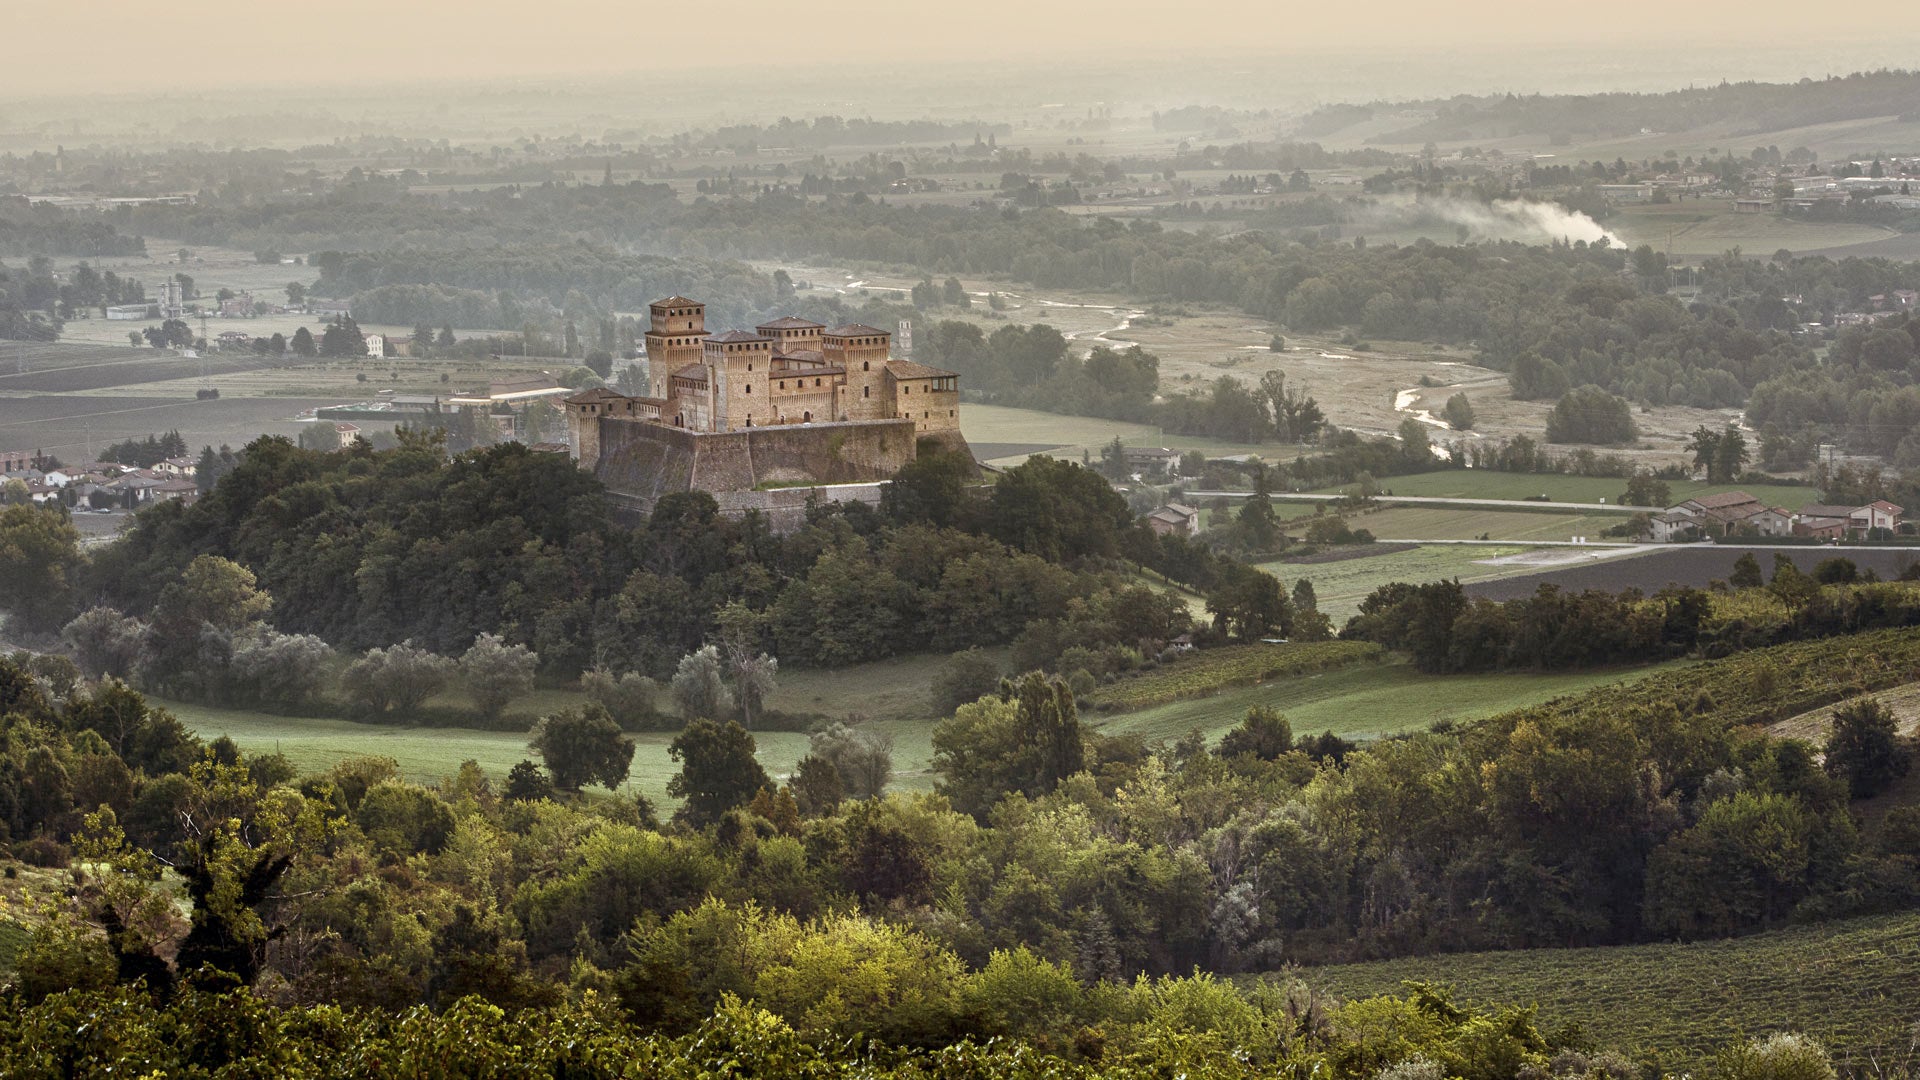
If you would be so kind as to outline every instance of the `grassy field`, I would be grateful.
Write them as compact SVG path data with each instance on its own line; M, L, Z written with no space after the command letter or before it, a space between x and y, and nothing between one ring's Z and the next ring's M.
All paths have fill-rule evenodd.
M1259 568L1278 577L1290 587L1297 580L1304 577L1314 585L1319 608L1333 619L1337 627L1358 611L1359 602L1381 585L1397 581L1426 582L1457 577L1463 581L1482 580L1528 572L1529 567L1488 565L1483 560L1521 554L1531 549L1518 544L1512 546L1458 545L1435 545L1323 563L1295 563L1275 562L1260 564Z
M961 409L962 431L969 443L989 454L1001 449L1022 448L1017 452L1002 453L988 459L997 464L1017 464L1029 454L1040 449L1051 449L1078 460L1081 449L1096 450L1118 436L1128 443L1151 441L1158 436L1158 428L1148 425L978 404L968 404Z
M283 752L304 772L321 772L343 759L366 753L394 757L407 779L429 783L456 771L462 761L471 758L492 776L503 778L514 764L531 756L525 733L462 728L365 724L342 719L282 716L248 710L162 702L203 739L227 735L248 752ZM935 717L926 690L944 656L914 656L832 671L794 669L784 672L768 706L784 713L841 718L857 714L895 738L896 784L909 788L929 788L930 732ZM679 767L666 754L672 733L634 734L636 749L631 776L624 790L637 791L664 805L666 784ZM807 736L800 732L762 732L755 733L760 762L776 777L783 777L807 751ZM541 689L515 703L508 712L529 719L581 703L583 695L572 689ZM451 690L429 704L464 708L465 697ZM1004 663L1004 650L989 652Z
M1837 248L1873 242L1891 235L1890 231L1872 226L1798 221L1775 214L1735 213L1731 199L1689 200L1673 204L1622 207L1605 222L1631 245L1646 243L1680 258L1720 255L1737 246L1750 256L1766 257L1781 248L1797 251Z
M1382 540L1464 540L1485 537L1494 540L1531 541L1565 541L1576 535L1599 539L1606 530L1626 520L1618 515L1438 508L1434 507L1392 507L1347 517L1350 526L1366 528Z
M1870 1053L1883 1065L1909 1057L1920 975L1920 914L1904 914L1777 931L1734 940L1605 948L1549 949L1440 956L1309 969L1299 973L1309 984L1345 997L1398 992L1407 978L1453 985L1457 999L1466 1004L1538 1003L1544 1027L1575 1020L1600 1043L1640 1054L1665 1051L1659 1064L1671 1074L1700 1069L1719 1046L1738 1038L1786 1030L1801 1031L1819 1038L1843 1061L1864 1069Z
M1313 643L1235 645L1191 653L1158 668L1129 677L1094 691L1083 700L1083 711L1132 712L1182 700L1208 697L1225 688L1284 680L1380 659L1382 650L1372 643L1330 641Z
M335 719L275 716L251 711L162 702L203 739L226 734L245 751L259 753L283 752L302 772L321 772L343 759L367 754L394 757L405 779L429 784L455 772L464 760L474 759L490 776L502 779L516 762L532 757L525 734L452 728L375 725ZM642 793L660 805L670 805L665 786L679 767L666 755L672 733L640 733L632 736L636 746L630 777L621 791ZM784 775L806 751L807 737L800 733L760 732L755 734L760 762L775 776Z
M1657 668L1624 669L1543 675L1516 673L1446 676L1425 676L1403 662L1367 664L1227 690L1207 698L1178 701L1094 722L1106 734L1136 733L1151 739L1174 739L1196 728L1213 739L1240 721L1249 709L1259 705L1277 709L1288 717L1297 735L1331 730L1345 738L1369 738L1427 728L1437 720L1468 721L1647 674Z
M1078 461L1083 450L1098 458L1100 450L1118 436L1127 446L1165 446L1182 450L1195 449L1214 457L1254 452L1267 460L1289 460L1307 451L1298 444L1263 443L1248 444L1200 436L1170 434L1153 425L990 405L966 404L961 411L962 432L976 449L985 448L989 461L996 464L1016 464L1028 454L1044 448Z
M1285 710L1299 731L1334 730L1348 737L1369 737L1429 726L1434 720L1476 718L1629 677L1633 672L1440 677L1422 676L1403 663L1359 660L1343 655L1367 647L1330 643L1295 650L1319 650L1301 670L1353 664L1338 670L1304 674L1274 671L1271 659L1288 651L1265 645L1219 651L1220 664L1175 665L1105 690L1119 710L1096 719L1099 697L1088 700L1088 721L1111 733L1137 732L1152 738L1174 738L1196 727L1216 735L1239 720L1256 703ZM393 757L408 780L432 783L471 759L499 779L517 762L531 757L525 733L460 728L365 724L343 719L281 716L249 710L161 702L203 739L227 735L249 753L284 752L302 772L319 772L348 757L371 754ZM931 733L935 720L925 689L943 658L921 655L836 671L786 672L770 704L782 712L838 718L859 713L866 724L893 737L896 788L930 789ZM672 733L639 733L627 789L667 806L666 784L678 769L666 752ZM807 751L806 734L763 730L755 734L760 762L775 778L784 777ZM511 713L530 717L580 703L578 691L545 688L516 704ZM465 702L451 691L434 703L457 708ZM1223 687L1211 697L1168 700ZM1258 685L1232 685L1266 677Z
M1627 483L1621 479L1541 474L1525 474L1463 469L1390 477L1380 485L1396 495L1409 496L1498 499L1523 499L1544 494L1558 502L1617 502ZM1675 502L1701 494L1739 490L1784 509L1794 510L1815 499L1817 492L1808 485L1710 485L1693 481L1669 481ZM1336 493L1345 489L1331 488L1325 491Z

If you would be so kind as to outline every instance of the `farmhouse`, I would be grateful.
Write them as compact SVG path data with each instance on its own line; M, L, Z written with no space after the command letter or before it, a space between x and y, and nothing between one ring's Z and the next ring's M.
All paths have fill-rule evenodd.
M890 355L891 333L858 323L833 327L790 315L747 330L707 331L703 303L676 295L652 303L645 340L649 366L649 394L640 397L600 388L566 398L572 449L581 467L595 471L611 490L646 504L674 490L738 491L817 484L877 484L914 459L922 442L967 452L959 427L957 374Z
M1694 520L1694 527L1705 533L1725 533L1735 524L1767 508L1761 501L1746 493L1737 491L1700 496L1686 500L1668 509L1667 513L1684 515Z
M1146 515L1146 524L1157 535L1175 534L1185 536L1197 535L1201 530L1201 512L1193 507L1176 503L1167 503Z
M1870 535L1876 530L1890 532L1898 526L1904 509L1882 499L1862 506L1852 506L1828 504L1808 504L1801 509L1795 531L1801 535L1825 537L1862 537Z
M1169 472L1177 465L1181 456L1180 451L1163 447L1123 447L1122 453L1129 470L1145 475Z
M1701 520L1689 514L1670 511L1650 517L1650 533L1652 540L1658 543L1664 543L1695 539L1698 535L1701 524Z

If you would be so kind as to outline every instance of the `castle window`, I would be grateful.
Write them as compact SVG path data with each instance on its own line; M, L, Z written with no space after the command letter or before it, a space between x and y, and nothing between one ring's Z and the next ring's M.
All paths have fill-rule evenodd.
M783 379L779 384L779 388L783 390L787 388L786 382Z
M870 387L863 387L863 398L870 397Z
M746 383L745 393L750 395L752 390L751 383Z
M868 361L863 361L862 366L863 372L870 370L870 365Z
M816 388L823 385L821 378L816 378L815 382Z

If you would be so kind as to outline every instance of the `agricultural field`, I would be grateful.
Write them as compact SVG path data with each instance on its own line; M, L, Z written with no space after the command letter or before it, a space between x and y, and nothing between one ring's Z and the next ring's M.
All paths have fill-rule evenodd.
M1466 469L1451 469L1390 477L1379 485L1397 496L1516 500L1546 495L1551 501L1617 504L1627 485L1624 479L1547 474L1528 474ZM1675 502L1700 495L1742 490L1772 505L1795 511L1816 498L1817 490L1805 485L1711 485L1689 480L1668 482ZM1322 493L1341 493L1346 488L1327 488Z
M1871 243L1896 235L1888 229L1864 225L1799 221L1773 213L1736 213L1731 198L1688 199L1670 204L1619 207L1604 224L1631 245L1649 244L1682 260L1717 256L1737 247L1752 256L1766 257L1782 248L1801 253L1817 249L1827 250Z
M1920 659L1920 629L1902 628L1791 643L1748 651L1696 665L1671 664L1649 670L1647 677L1561 701L1545 703L1542 711L1573 719L1598 713L1628 714L1642 708L1711 702L1715 719L1729 726L1777 723L1864 692L1876 692L1908 684Z
M1382 541L1407 540L1471 540L1481 538L1506 541L1567 541L1576 536L1601 539L1605 531L1626 520L1617 514L1509 511L1431 507L1397 507L1389 505L1381 509L1344 515L1350 526L1369 530Z
M960 410L962 432L978 457L997 465L1016 465L1031 454L1046 451L1078 461L1082 450L1095 454L1117 436L1131 446L1157 441L1160 429L1150 425L1049 413L1040 411L967 403Z
M86 458L89 445L96 452L115 441L178 429L193 453L206 444L240 446L264 433L296 437L301 425L293 418L301 411L343 402L343 398L228 398L205 401L193 399L190 387L184 396L157 397L85 396L0 397L0 445L44 450L72 463Z
M541 362L266 358L247 353L208 356L203 362L159 350L131 348L122 341L118 346L102 345L0 343L0 446L42 449L73 463L111 442L178 429L194 452L204 445L242 445L263 434L298 435L298 414L319 407L373 399L379 390L431 394L483 386L491 379L542 372ZM222 393L218 399L199 401L195 392L210 384Z
M1133 712L1176 701L1209 697L1226 688L1286 680L1381 659L1382 649L1372 643L1329 641L1280 645L1259 644L1228 646L1190 654L1151 670L1118 681L1088 694L1081 704L1083 711Z
M250 353L215 354L202 358L185 358L169 350L130 347L123 339L117 346L38 344L23 347L21 343L0 342L0 394L80 394L90 391L156 384L176 393L198 388L203 373L217 382L235 373L290 365L289 358L260 357Z
M1833 714L1846 702L1836 702L1768 725L1768 732L1777 737L1798 739L1822 745L1830 734ZM1920 682L1879 691L1873 696L1892 713L1902 735L1909 736L1920 730Z
M1775 554L1787 556L1801 571L1810 573L1819 562L1840 556L1853 560L1863 572L1870 568L1883 580L1897 579L1906 568L1920 562L1920 548L1883 547L1834 549L1829 547L1793 545L1743 547L1738 545L1695 544L1654 547L1630 558L1597 563L1580 563L1495 579L1481 578L1466 587L1469 594L1499 600L1529 595L1544 583L1568 590L1595 589L1617 591L1631 587L1651 593L1670 584L1706 588L1712 581L1727 579L1738 557L1750 550L1770 575Z
M1524 564L1488 562L1500 558L1522 555L1534 550L1524 545L1468 545L1436 544L1372 554L1363 547L1351 549L1353 557L1332 561L1293 563L1278 561L1260 564L1258 568L1279 577L1289 588L1301 577L1313 583L1319 608L1333 619L1337 627L1358 611L1359 602L1382 585L1398 581L1421 582L1455 578L1469 582L1525 573L1531 568Z
M1106 719L1088 718L1103 734L1137 734L1150 739L1176 739L1195 729L1215 740L1258 705L1275 709L1287 716L1297 736L1330 730L1346 739L1367 739L1427 728L1438 721L1467 722L1604 686L1640 678L1660 668L1615 669L1541 675L1526 673L1436 676L1419 673L1405 662L1366 663L1223 691L1207 698L1177 701Z
M1728 940L1599 948L1541 949L1449 955L1305 969L1282 974L1344 998L1402 992L1404 979L1447 983L1464 1005L1538 1004L1543 1028L1576 1022L1601 1045L1621 1048L1673 1075L1702 1071L1718 1047L1732 1040L1781 1031L1800 1031L1821 1040L1844 1066L1870 1073L1870 1059L1881 1066L1910 1059L1916 1010L1913 988L1920 984L1920 914L1907 913L1780 930Z

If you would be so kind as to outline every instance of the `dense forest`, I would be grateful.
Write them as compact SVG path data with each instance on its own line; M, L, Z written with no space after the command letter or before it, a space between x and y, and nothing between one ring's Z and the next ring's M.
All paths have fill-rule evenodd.
M82 854L69 902L29 931L7 1023L41 1055L100 1053L86 1033L29 1035L90 1002L118 1002L115 1040L144 1055L170 1053L149 1030L195 1030L178 1008L212 1008L262 1038L320 1005L349 1027L326 1038L379 1046L389 1023L440 1024L416 1003L474 1023L540 1025L584 1001L626 1038L700 1033L737 998L773 1012L819 1053L858 1033L878 1046L932 1050L968 1039L1011 1036L1083 1064L1156 1060L1176 1034L1190 1054L1235 1053L1246 1067L1298 1064L1366 1075L1413 1052L1444 1053L1463 1014L1424 986L1402 999L1336 1005L1288 987L1236 990L1201 974L1432 950L1692 938L1910 905L1920 896L1920 820L1907 808L1866 836L1847 809L1903 773L1910 753L1870 694L1841 711L1822 766L1805 743L1768 738L1749 722L1900 682L1917 658L1911 631L1865 637L1776 647L1489 720L1355 747L1332 737L1296 740L1283 716L1257 709L1217 745L1102 737L1079 722L1071 690L1035 674L963 706L934 729L937 794L854 795L829 734L784 782L753 761L754 737L730 722L691 721L673 743L685 805L667 823L643 800L570 795L584 782L618 784L626 766L580 768L593 718L555 716L546 725L578 729L572 743L535 734L531 761L500 787L471 766L429 788L401 781L391 759L351 758L322 775L299 777L277 756L244 757L223 741L204 746L119 682L88 683L56 658L0 661L0 809L15 855L51 867ZM1452 1068L1500 1070L1583 1047L1576 1032L1537 1033L1518 1011L1458 1049ZM185 879L187 908L176 911L158 867ZM1379 1023L1430 1034L1371 1046ZM1830 675L1838 654L1854 656L1853 684L1836 687ZM290 1051L318 1033L304 1024L272 1038ZM1371 1050L1343 1060L1335 1049L1354 1039ZM258 997L208 998L238 986Z

